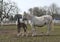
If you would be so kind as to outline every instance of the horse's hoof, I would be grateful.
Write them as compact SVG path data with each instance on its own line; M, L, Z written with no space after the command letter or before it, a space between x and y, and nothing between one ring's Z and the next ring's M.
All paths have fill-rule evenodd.
M47 36L49 33L46 33Z
M36 36L38 34L35 33L33 34L32 35L32 36Z
M17 34L17 37L21 36L19 35L21 34Z
M21 36L21 33L19 33L18 32L17 37Z
M22 37L26 35L24 34L21 35Z
M33 38L35 35L32 35Z
M37 35L32 34L32 38L33 37Z

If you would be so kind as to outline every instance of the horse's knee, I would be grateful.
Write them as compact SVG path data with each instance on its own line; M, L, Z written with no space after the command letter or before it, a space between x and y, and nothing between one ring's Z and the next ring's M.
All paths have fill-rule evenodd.
M25 26L24 28L23 26L24 32L26 32L27 28L27 26Z
M26 32L26 28L24 28L24 32Z

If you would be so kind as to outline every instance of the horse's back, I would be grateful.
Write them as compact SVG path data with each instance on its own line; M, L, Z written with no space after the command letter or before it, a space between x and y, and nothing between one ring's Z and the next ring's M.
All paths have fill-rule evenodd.
M50 15L44 15L41 17L52 18L52 16Z
M49 22L52 21L52 16L48 15L44 15L39 17L35 16L32 20L32 23L35 25L40 25L38 26L45 24L45 22Z
M53 19L51 15L44 15L44 19L45 18L52 20Z
M44 18L43 17L39 17L35 16L35 17L31 19L33 20L31 20L34 25L38 25L39 26L44 24L45 22L44 23Z
M50 15L44 15L39 17L35 16L38 20L40 18L41 19L45 18L43 17L52 18L52 16Z

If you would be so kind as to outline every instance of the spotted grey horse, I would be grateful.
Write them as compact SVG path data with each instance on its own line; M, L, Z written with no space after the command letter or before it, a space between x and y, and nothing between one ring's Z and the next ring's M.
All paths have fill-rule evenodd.
M37 26L41 27L45 25L47 25L47 30L48 28L47 33L48 35L53 29L53 19L51 15L45 15L38 17L31 14L26 14L26 16L25 14L23 18L25 18L31 21L30 25L32 29L32 36L36 35L36 31L35 33L36 29L35 31L35 26Z

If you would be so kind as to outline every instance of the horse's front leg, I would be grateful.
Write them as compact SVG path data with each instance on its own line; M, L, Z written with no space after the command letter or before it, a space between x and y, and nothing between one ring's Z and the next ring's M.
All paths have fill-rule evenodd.
M51 31L51 24L47 24L47 30L48 28L47 32L47 35L49 35Z
M31 27L32 29L32 36L35 36L36 34L36 30L35 26L32 25Z
M32 36L35 36L36 34L36 29L34 28L32 28Z

